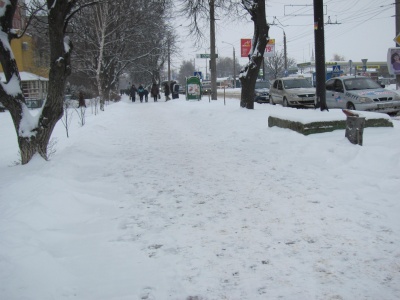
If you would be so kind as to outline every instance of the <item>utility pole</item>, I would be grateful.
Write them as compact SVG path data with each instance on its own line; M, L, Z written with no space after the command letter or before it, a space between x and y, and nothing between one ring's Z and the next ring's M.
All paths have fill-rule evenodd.
M274 17L273 23L269 24L272 26L276 26L281 29L282 29L283 33L284 50L284 67L285 71L283 72L287 73L288 66L287 65L287 49L286 34L283 28L279 26L275 22L276 17ZM286 77L286 74L285 75Z
M236 66L235 53L235 49L233 46L233 69L234 83L233 87L236 88Z
M283 29L284 41L284 64L285 72L289 71L286 69L288 69L287 62L287 52L286 39L286 35L284 30Z
M171 36L169 31L168 30L167 36L168 38L167 43L168 59L168 71L167 69L168 75L167 75L168 77L168 85L170 84L171 78L170 61L170 40Z
M315 48L315 53L316 75L316 96L317 98L316 107L320 107L320 111L328 110L326 103L325 81L326 77L325 56L324 30L323 7L323 0L313 0L314 10L314 26Z
M215 0L209 0L210 12L210 59L211 87L211 100L217 100L217 86L216 65L216 61L215 40Z
M236 88L236 67L235 52L235 48L233 44L223 41L221 42L224 43L231 45L233 48L233 74L234 82L233 87Z
M396 20L395 26L396 24L396 32L395 36L397 36L400 31L400 3L399 1L395 1L395 8L396 12L395 16ZM400 75L396 75L396 89L399 89L400 85ZM395 46L396 47L398 47L397 43Z

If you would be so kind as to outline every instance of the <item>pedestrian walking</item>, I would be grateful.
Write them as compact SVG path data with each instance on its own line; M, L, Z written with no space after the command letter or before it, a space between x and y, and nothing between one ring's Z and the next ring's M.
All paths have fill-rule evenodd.
M155 103L156 102L157 102L159 95L159 88L157 84L155 83L153 83L151 89L151 95L153 98Z
M140 84L138 88L138 91L140 102L143 102L143 98L145 93L145 90L142 84Z
M145 102L148 102L148 95L149 93L148 88L145 88L144 90Z
M169 97L170 93L170 89L168 83L168 82L164 84L164 92L166 100L166 101L171 100Z
M134 84L133 83L130 89L130 99L133 101L131 102L135 102L136 98L136 94L137 90Z
M86 106L84 96L82 91L79 92L78 101L79 103L78 108L81 107L85 107L86 109Z

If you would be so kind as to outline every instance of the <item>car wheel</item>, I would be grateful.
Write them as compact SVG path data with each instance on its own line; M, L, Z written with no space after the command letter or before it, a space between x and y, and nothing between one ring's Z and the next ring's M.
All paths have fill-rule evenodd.
M269 102L271 105L275 105L275 101L274 103L272 96L269 96Z
M347 109L351 110L355 110L355 107L353 103L349 102L347 105Z
M288 101L286 97L284 97L283 100L283 107L289 107Z

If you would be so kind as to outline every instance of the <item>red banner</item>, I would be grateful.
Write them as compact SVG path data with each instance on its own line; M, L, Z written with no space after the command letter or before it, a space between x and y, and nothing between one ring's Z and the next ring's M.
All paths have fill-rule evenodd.
M252 40L250 39L241 39L241 57L248 57L248 55L251 49Z
M241 39L241 57L248 57L249 52L250 52L252 44L252 40L250 39ZM275 54L275 39L270 39L266 47L264 54L264 56L268 57L276 55Z

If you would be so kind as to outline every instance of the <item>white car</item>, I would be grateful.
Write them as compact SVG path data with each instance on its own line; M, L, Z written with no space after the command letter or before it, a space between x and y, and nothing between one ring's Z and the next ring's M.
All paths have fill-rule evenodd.
M343 76L329 79L325 84L326 90L326 103L328 108L337 108L386 113L396 115L400 110L400 95L393 91L384 88L369 77L361 76Z
M303 77L285 77L276 79L270 89L269 93L270 93L269 100L270 104L281 104L285 107L296 106L298 107L303 106L315 106L316 100L316 89L314 88L309 80Z

